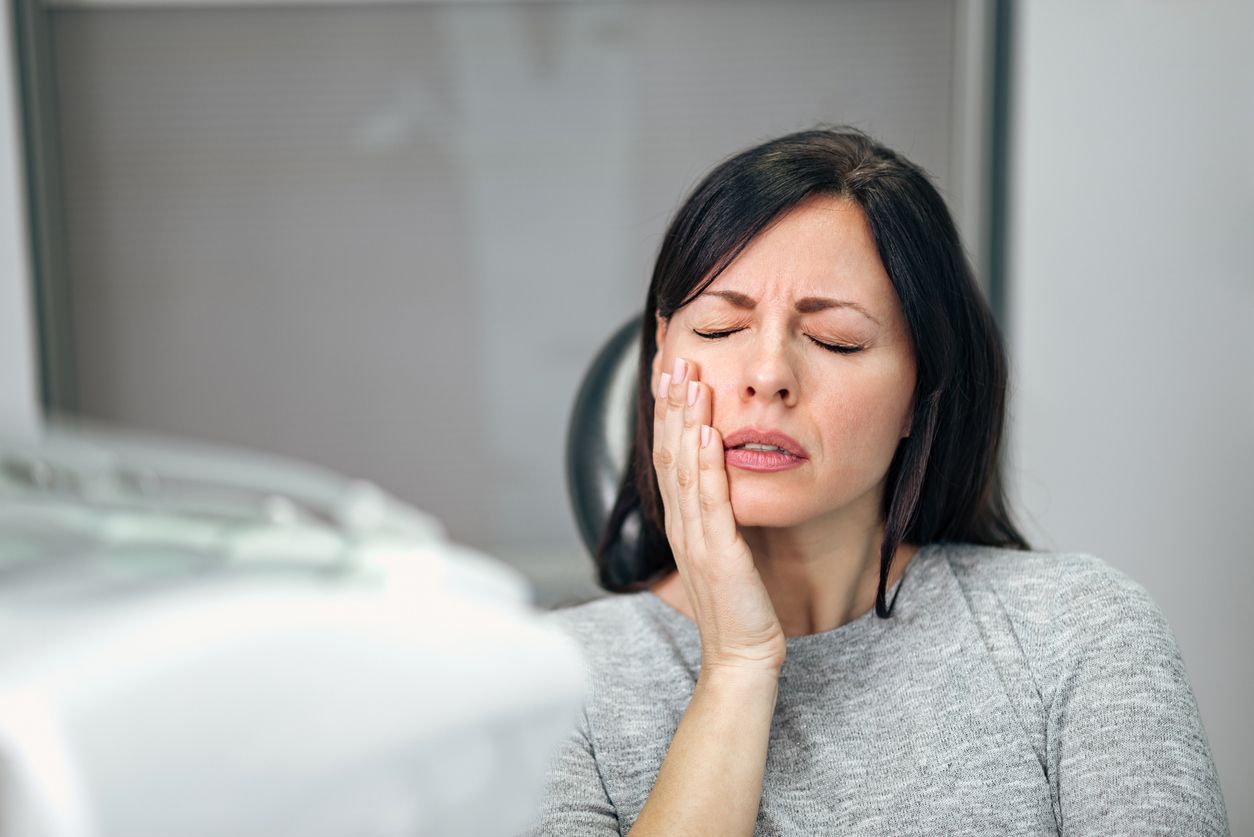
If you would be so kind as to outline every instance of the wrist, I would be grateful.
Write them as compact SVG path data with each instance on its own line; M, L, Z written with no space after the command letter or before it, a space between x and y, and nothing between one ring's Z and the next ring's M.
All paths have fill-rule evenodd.
M749 666L722 664L703 664L698 675L698 686L704 686L707 691L712 690L731 693L773 691L777 690L780 667L774 666Z
M742 648L730 653L723 651L711 651L703 647L701 659L701 672L709 671L719 676L742 676L768 675L777 677L782 669L786 654L786 646L782 634L774 644L748 649Z

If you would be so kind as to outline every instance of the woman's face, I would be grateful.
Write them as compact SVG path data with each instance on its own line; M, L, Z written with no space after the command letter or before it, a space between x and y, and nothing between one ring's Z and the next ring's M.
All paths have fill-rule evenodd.
M879 511L884 478L900 440L908 435L916 373L910 337L896 294L879 258L866 217L854 202L823 196L801 204L759 235L703 293L657 326L658 351L653 368L654 392L661 372L670 370L677 357L695 362L700 380L712 389L712 423L725 439L741 429L784 432L804 448L806 458L796 467L766 473L738 466L734 454L727 464L732 509L740 526L793 526L854 508ZM839 353L818 343L856 350Z

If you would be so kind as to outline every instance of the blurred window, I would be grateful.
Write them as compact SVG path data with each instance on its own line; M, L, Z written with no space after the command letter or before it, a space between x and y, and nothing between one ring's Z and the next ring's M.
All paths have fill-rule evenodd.
M75 385L65 404L91 417L294 456L369 479L444 520L453 538L504 556L553 588L591 574L576 537L562 481L565 423L581 374L608 333L641 308L660 234L682 197L715 162L748 144L820 122L854 124L906 153L932 173L961 220L978 216L961 145L978 134L968 99L979 86L959 58L977 4L952 2L549 2L136 6L97 0L61 0L46 6L63 262L63 362Z

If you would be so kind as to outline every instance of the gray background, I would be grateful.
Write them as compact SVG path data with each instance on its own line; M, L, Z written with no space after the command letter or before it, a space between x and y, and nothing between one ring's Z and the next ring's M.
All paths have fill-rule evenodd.
M1025 3L1019 20L1012 152L1011 345L1016 387L1012 409L1015 484L1035 542L1042 547L1095 553L1142 583L1160 604L1175 631L1195 689L1226 797L1233 835L1254 835L1254 735L1249 718L1254 671L1254 611L1248 599L1254 591L1254 490L1254 266L1254 63L1248 46L1254 30L1254 4L1246 2L1077 2Z

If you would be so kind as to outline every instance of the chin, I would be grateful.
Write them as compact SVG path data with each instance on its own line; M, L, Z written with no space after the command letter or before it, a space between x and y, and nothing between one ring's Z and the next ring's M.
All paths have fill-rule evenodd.
M729 496L734 518L739 526L783 528L797 526L834 513L849 512L865 508L871 514L876 514L882 498L883 482L860 489L858 480L852 476L842 481L844 492L828 487L825 493L821 486L805 480L791 484L779 475L729 474Z
M775 527L782 528L795 526L806 522L816 516L815 509L810 508L808 504L796 502L791 492L777 490L773 491L766 487L756 487L750 490L739 490L733 485L730 489L730 500L734 517L737 524L743 527Z

